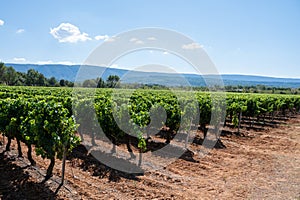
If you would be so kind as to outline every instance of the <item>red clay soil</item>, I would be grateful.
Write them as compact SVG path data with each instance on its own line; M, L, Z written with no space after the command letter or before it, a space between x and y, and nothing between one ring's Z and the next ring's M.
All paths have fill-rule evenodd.
M79 148L75 152L67 161L66 168L66 182L57 195L54 194L60 180L62 162L57 160L54 171L54 175L47 183L42 183L48 161L36 156L33 158L38 162L36 167L28 166L29 162L26 158L17 158L16 143L12 142L13 148L10 152L0 153L0 198L5 199L296 199L300 200L300 116L283 123L276 128L264 128L264 130L242 130L245 136L238 136L234 134L228 134L221 137L226 149L213 149L203 158L191 154L191 159L180 158L159 171L146 171L144 175L135 177L111 169L98 163L89 156L85 156L85 151ZM192 145L190 149L194 152L204 147L199 145ZM0 152L4 151L4 147L0 145ZM24 156L27 149L23 146Z

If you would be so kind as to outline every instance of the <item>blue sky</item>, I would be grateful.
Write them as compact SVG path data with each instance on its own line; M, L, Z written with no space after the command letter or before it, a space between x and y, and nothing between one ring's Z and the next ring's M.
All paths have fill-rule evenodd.
M174 30L188 36L202 46L216 66L219 72L223 74L249 74L280 77L293 77L300 78L300 0L294 0L281 1L275 0L252 1L244 0L237 1L229 0L210 1L190 0L186 1L166 0L89 0L85 1L73 0L59 0L45 1L31 0L23 1L12 0L1 2L0 23L0 60L4 62L23 63L82 63L96 47L109 37L128 30L145 27L156 27ZM168 64L174 66L184 72L189 70L177 58L173 59L171 55L150 52L152 56L131 55L119 61L115 66L124 68L134 65L151 62L151 60L172 60ZM69 35L62 34L61 29L69 30Z

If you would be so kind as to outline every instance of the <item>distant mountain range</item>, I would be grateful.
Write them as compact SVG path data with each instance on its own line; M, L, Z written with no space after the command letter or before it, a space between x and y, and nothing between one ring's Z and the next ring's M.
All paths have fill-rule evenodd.
M133 71L121 69L92 66L69 65L53 64L46 64L42 65L32 64L22 64L6 63L6 66L12 66L17 71L22 72L26 72L30 69L34 69L43 74L48 78L53 76L58 80L62 79L79 82L88 79L93 79L101 76L105 80L110 75L117 75L121 78L121 82L127 83L159 84L169 86L178 86L182 85L185 86L189 85L194 86L201 86L212 85L220 83L217 75L210 75L182 74L150 72ZM224 74L219 76L222 78L224 85L230 85L234 86L238 85L247 86L260 85L289 88L300 88L300 79L288 78L278 78L261 76L245 75L232 75Z

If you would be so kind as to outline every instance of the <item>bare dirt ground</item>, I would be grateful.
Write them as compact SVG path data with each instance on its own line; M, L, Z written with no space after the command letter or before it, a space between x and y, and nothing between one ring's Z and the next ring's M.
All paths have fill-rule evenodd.
M79 147L67 161L66 178L66 183L56 195L54 193L60 180L61 168L61 161L57 161L53 177L45 183L41 183L48 161L39 157L33 156L37 163L36 167L28 166L29 162L26 158L17 158L16 143L14 142L12 151L0 154L0 198L5 199L295 199L300 200L300 116L280 124L277 128L264 128L264 130L241 130L246 135L242 137L234 134L228 134L221 137L226 149L213 149L203 159L193 154L186 155L158 171L147 171L141 176L132 176L109 168L94 160L91 156L87 156L83 147ZM205 147L197 145L192 145L190 150L195 151ZM0 145L0 152L4 151L4 147ZM26 147L23 147L24 155L26 155Z

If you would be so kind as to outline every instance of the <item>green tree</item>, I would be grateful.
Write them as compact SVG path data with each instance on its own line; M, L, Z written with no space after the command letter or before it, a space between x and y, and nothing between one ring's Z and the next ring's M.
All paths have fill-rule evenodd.
M115 75L110 75L107 79L106 83L107 81L107 85L110 89L111 88L119 87L120 84L119 83L120 79L119 76Z
M61 79L59 83L60 85L61 86L65 86L66 84L64 79Z
M48 79L48 85L53 87L56 86L57 82L58 81L54 78L56 77L50 77L52 78Z
M4 63L0 62L0 83L4 83L4 74L6 70L6 67Z
M105 88L106 86L105 81L101 78L97 78L96 80L97 84L97 88Z
M85 80L82 85L84 87L89 87L93 88L94 86L94 89L97 85L96 81L93 79L87 79L89 80Z
M17 81L17 73L13 67L10 67L6 68L6 69L4 73L4 80L6 84L12 86L10 85L15 85L15 84Z
M43 74L39 73L37 80L37 81L36 85L41 86L45 86L46 84L46 79Z
M39 75L39 72L33 69L30 69L27 71L26 78L25 82L27 86L35 86L37 84Z
M74 83L70 81L66 80L65 81L65 86L69 87L73 87L74 85Z
M21 72L17 72L17 80L15 85L20 86L24 86L25 84L26 78L26 74Z

